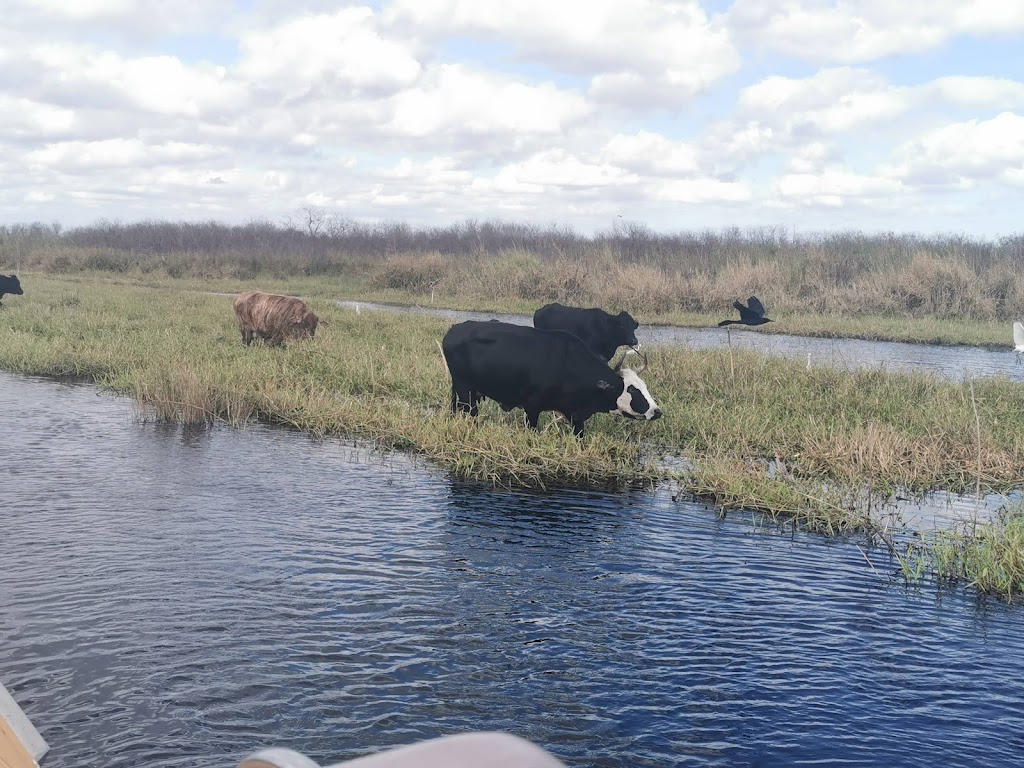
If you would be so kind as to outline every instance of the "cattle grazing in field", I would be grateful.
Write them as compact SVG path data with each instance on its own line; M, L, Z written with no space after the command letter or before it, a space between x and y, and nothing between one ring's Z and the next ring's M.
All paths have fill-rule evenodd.
M15 274L9 275L0 275L0 300L5 294L18 295L22 295L24 293L19 280Z
M269 344L277 345L314 336L317 327L320 321L316 314L311 311L302 300L294 297L252 291L240 294L234 301L234 311L239 323L243 343L248 347L257 336Z
M525 410L530 428L537 429L539 416L542 411L558 411L567 418L578 438L583 436L585 421L596 413L612 413L634 419L655 420L663 414L639 374L644 369L613 368L588 349L578 337L562 330L548 331L494 321L466 321L452 326L442 340L442 354L452 380L451 405L453 414L462 411L476 417L481 398L492 398L505 411L519 406Z
M553 303L540 308L534 313L533 322L535 328L543 330L563 330L577 336L598 356L607 361L613 357L617 349L622 346L636 347L638 343L635 332L639 325L628 312L622 311L616 316L598 308L579 308Z

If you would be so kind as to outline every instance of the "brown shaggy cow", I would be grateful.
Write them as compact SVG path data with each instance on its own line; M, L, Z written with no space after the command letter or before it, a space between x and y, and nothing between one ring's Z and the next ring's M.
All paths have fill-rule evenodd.
M269 344L279 344L314 336L319 320L316 314L311 311L302 300L294 297L252 291L240 294L234 301L234 311L238 320L243 343L247 346L251 344L254 337L258 336Z

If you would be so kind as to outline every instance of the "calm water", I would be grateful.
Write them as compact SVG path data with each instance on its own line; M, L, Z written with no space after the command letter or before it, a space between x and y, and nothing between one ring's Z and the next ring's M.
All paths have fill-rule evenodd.
M290 746L325 764L387 746L469 729L511 730L541 744L572 766L1010 766L1024 760L1024 609L902 586L881 553L872 552L876 575L855 545L756 527L740 512L723 521L702 506L673 503L666 493L507 493L454 482L429 467L284 430L192 429L137 423L126 401L73 386L0 373L0 677L53 748L43 767L233 766L246 753L269 745Z
M1012 332L1008 324L1006 349L963 346L946 346L851 339L830 339L795 336L732 328L728 335L723 328L688 328L669 326L642 326L636 333L641 343L676 344L695 349L726 347L730 339L734 348L747 349L771 355L807 360L810 365L827 366L845 370L861 368L885 368L895 371L920 371L934 373L953 380L962 380L968 377L1004 375L1011 379L1024 382L1024 365L1018 364L1012 349ZM395 311L432 314L455 321L498 319L517 324L532 325L532 316L464 311L418 307L402 307L364 302L342 301L338 305L369 311Z

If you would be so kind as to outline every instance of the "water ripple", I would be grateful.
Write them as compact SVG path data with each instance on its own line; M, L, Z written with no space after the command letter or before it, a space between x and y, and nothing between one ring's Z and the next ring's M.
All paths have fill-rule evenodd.
M1024 646L1020 609L955 594L913 590L870 572L856 546L723 519L701 505L673 503L667 493L511 492L459 483L404 458L355 452L349 446L270 428L186 430L132 422L126 402L81 387L0 374L4 533L0 543L0 676L53 748L45 767L229 766L263 745L291 746L324 764L427 737L471 729L505 729L535 740L573 766L1014 765L1024 748L1024 682L1016 671Z

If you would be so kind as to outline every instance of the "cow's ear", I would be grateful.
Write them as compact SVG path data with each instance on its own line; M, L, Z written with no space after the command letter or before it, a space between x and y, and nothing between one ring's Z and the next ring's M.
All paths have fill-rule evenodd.
M613 389L613 385L608 382L604 380L599 380L597 384L598 388L604 390L608 390Z

